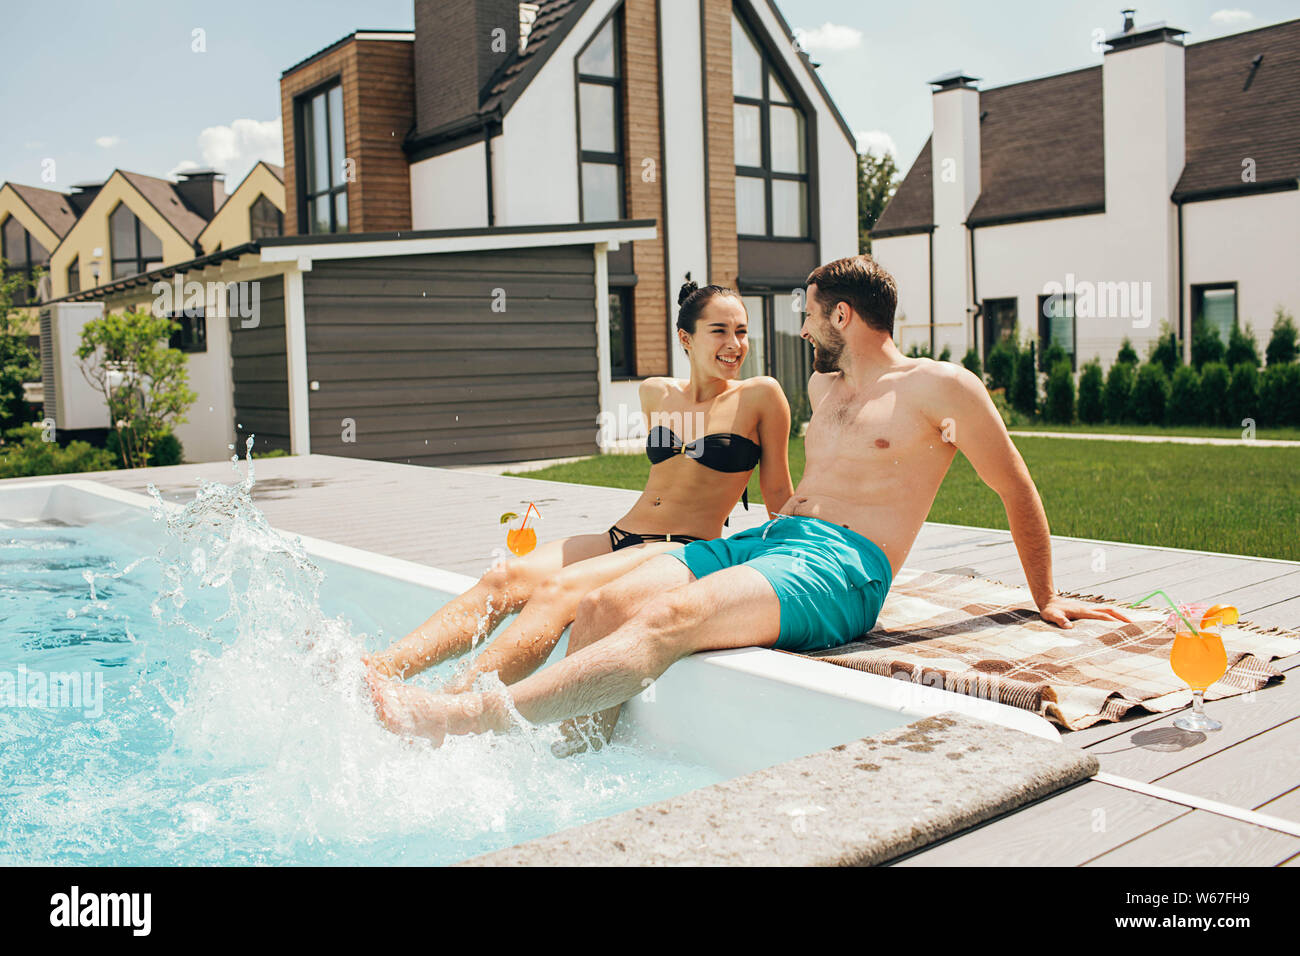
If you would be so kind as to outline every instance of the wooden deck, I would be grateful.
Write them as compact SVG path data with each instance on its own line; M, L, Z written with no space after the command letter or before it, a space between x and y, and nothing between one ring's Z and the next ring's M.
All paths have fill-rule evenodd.
M1172 727L1173 715L1141 716L1068 734L1063 738L1097 755L1104 773L1136 783L1124 786L1093 780L909 856L895 865L1300 865L1300 837L1239 818L1245 810L1300 824L1300 682L1289 680L1254 694L1212 703L1209 711L1226 725L1217 735L1188 734ZM483 572L501 541L496 516L531 500L542 510L542 537L604 530L626 510L635 493L478 473L317 456L259 461L254 497L275 527L472 575ZM1053 546L1056 583L1059 589L1131 600L1159 587L1202 600L1234 604L1251 623L1300 628L1300 563L1058 537ZM977 575L1024 584L1010 533L933 523L925 526L907 562L909 567ZM187 500L201 478L229 482L235 477L228 462L80 476L139 492L151 481L170 499ZM766 514L757 505L749 512L734 512L733 530L762 522ZM1148 784L1176 793L1154 796L1127 789ZM1279 663L1291 672L1300 664L1299 655ZM1198 810L1194 805L1210 799L1223 806Z

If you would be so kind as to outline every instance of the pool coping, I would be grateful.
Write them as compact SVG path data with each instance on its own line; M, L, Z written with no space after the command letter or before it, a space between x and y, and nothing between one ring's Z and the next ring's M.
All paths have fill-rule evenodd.
M1059 731L1040 716L1005 705L759 648L699 653L673 667L722 667L880 706L880 691L889 692L900 713L925 707L930 714L899 728L801 757L666 800L468 860L459 865L730 864L834 865L879 863L1002 814L1096 774L1096 759L1061 741ZM475 581L472 577L276 528L321 559L458 594ZM14 491L64 485L135 508L156 508L154 498L85 479L53 478L13 486ZM868 787L860 786L874 751L894 764ZM981 718L998 713L1014 727ZM167 511L180 511L184 505L164 499Z

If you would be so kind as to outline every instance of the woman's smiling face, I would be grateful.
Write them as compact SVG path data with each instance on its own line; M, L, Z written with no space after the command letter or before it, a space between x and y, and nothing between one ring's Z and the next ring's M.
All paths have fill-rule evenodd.
M694 335L679 330L679 341L688 351L693 374L705 377L737 378L749 348L747 334L748 317L741 300L736 295L715 295L697 317Z

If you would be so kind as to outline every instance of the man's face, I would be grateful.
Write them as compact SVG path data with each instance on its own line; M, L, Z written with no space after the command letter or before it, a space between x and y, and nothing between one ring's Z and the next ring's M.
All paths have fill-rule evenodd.
M845 347L845 338L832 322L818 298L816 284L808 285L806 292L805 316L800 335L814 345L814 370L820 373L827 373L839 370L839 360Z

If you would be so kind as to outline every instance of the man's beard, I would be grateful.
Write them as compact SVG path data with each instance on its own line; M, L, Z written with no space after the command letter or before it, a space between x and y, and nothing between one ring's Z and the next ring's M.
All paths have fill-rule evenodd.
M814 342L814 371L821 373L831 373L839 370L839 360L844 350L846 340L832 327L828 327L826 331L827 338L825 342L819 341Z

